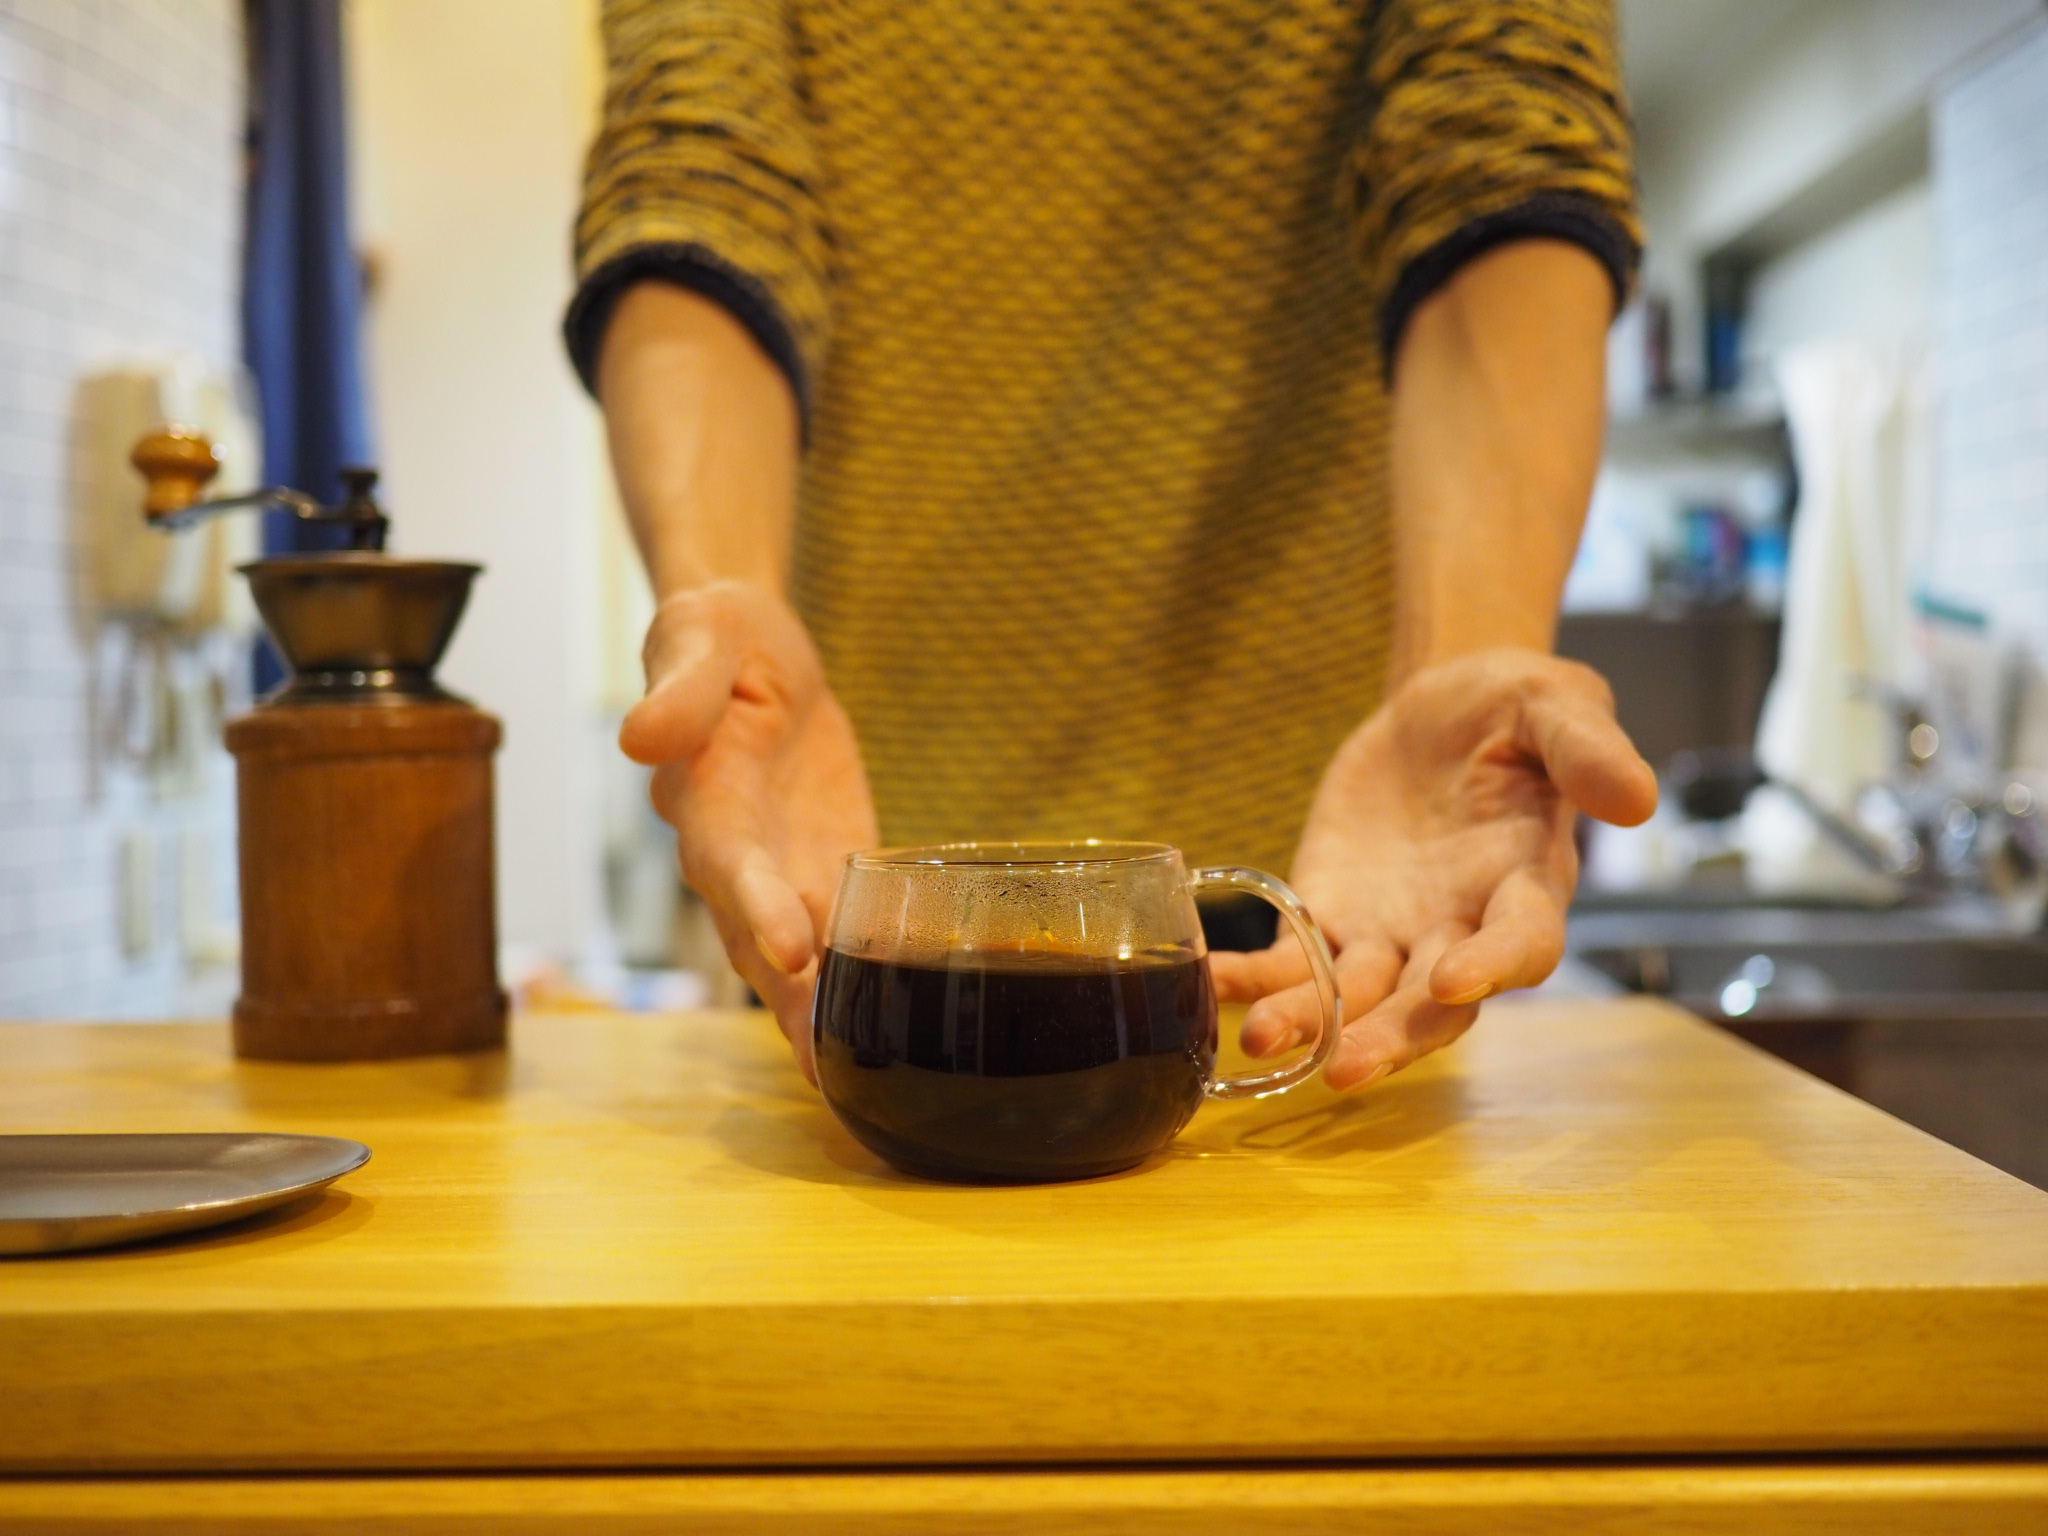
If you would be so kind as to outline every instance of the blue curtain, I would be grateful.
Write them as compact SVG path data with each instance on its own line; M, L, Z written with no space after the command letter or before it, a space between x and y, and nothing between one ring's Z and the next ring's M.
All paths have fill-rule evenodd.
M373 462L360 349L362 281L351 237L347 192L340 0L245 0L250 56L250 149L243 302L244 357L253 374L259 401L267 482L292 485L330 502L338 498L340 468ZM265 553L335 547L346 541L343 530L306 524L274 512L265 527Z

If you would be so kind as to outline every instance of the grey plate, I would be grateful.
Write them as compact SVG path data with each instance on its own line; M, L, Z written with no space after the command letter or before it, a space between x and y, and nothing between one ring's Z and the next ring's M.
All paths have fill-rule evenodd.
M0 1135L0 1255L51 1253L104 1246L236 1220L317 1190L370 1160L370 1149L356 1141L322 1136L248 1133L240 1134L124 1134Z

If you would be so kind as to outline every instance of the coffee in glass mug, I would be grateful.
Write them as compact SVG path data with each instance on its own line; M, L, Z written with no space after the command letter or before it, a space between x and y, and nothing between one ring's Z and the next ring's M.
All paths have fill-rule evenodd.
M1285 884L1257 870L1186 870L1178 850L1159 844L1089 842L1068 844L961 844L860 853L848 859L831 921L814 1004L814 1042L820 1086L832 1110L861 1143L904 1172L952 1182L1047 1182L1091 1177L1132 1167L1173 1140L1204 1100L1281 1092L1315 1073L1335 1043L1340 1004L1328 950L1312 919ZM1278 906L1304 947L1324 1008L1315 1050L1292 1066L1220 1079L1216 1075L1217 1005L1193 894L1209 887L1251 891Z

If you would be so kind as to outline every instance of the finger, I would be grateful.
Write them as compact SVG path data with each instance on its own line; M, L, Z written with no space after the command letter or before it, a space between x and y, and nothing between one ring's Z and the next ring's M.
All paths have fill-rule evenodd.
M676 827L680 862L685 883L717 913L730 917L737 926L732 934L720 929L736 967L741 967L742 951L749 947L780 974L796 974L815 959L821 931L801 893L761 839L757 817L731 795L690 787L688 775L678 764L657 769L650 789L658 809Z
M1212 978L1220 1002L1249 1002L1296 985L1309 978L1309 967L1300 945L1291 934L1286 934L1266 949L1251 952L1211 951L1209 957Z
M1524 747L1540 758L1551 781L1570 803L1601 820L1628 827L1642 823L1655 811L1658 796L1656 775L1615 720L1604 682L1597 692L1588 687L1545 687L1533 693L1524 703L1520 724Z
M1428 993L1441 1004L1474 1004L1496 993L1538 984L1553 972L1565 951L1565 921L1559 898L1533 870L1512 870L1490 898L1479 931L1449 947L1428 973Z
M811 921L815 947L821 959L823 950L829 940L831 930L830 923L837 892L837 882L843 871L845 860L844 855L829 866L830 877L834 884L828 887L822 883L798 884L796 888Z
M788 1041L799 1069L814 1088L818 1085L813 1036L813 1003L818 969L814 966L795 976L774 975L765 978L754 989L775 1016L778 1027Z
M664 643L657 659L650 664L649 690L627 715L618 736L622 751L635 761L651 765L690 757L703 749L730 702L740 667L739 647L723 641L709 625L693 624L679 638Z
M1476 1004L1446 1005L1430 996L1428 979L1436 964L1450 948L1470 935L1471 929L1463 923L1446 923L1428 932L1411 950L1396 985L1386 997L1347 1028L1324 1072L1331 1087L1347 1091L1376 1081L1462 1035L1477 1016Z
M1243 1047L1254 1057L1271 1056L1316 1039L1323 1025L1322 996L1312 980L1257 1001L1247 1013L1239 1035ZM1343 1023L1355 1018L1382 1001L1402 973L1403 958L1398 948L1386 940L1360 940L1346 946L1335 967L1340 996Z
M817 931L810 910L792 883L784 876L764 849L754 847L740 856L732 870L728 890L732 908L749 931L761 956L781 974L791 977L805 970L816 959Z
M1438 1004L1418 991L1404 988L1350 1029L1323 1073L1329 1086L1342 1093L1368 1087L1430 1053L1454 1042L1472 1026L1479 1014L1478 1004L1450 1005Z
M730 913L713 908L714 923L735 969L773 1015L807 1081L817 1086L811 1018L818 969L813 965L792 976L773 969L753 945L749 930Z

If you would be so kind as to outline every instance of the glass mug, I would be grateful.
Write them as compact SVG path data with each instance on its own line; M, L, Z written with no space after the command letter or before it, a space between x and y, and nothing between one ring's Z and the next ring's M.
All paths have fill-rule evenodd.
M1322 1067L1338 1038L1339 994L1330 953L1314 920L1286 884L1255 869L1186 869L1178 850L1158 843L962 844L874 851L848 857L830 924L814 1002L813 1034L819 1083L828 1104L856 1139L901 1171L955 1182L1045 1182L1093 1177L1134 1166L1173 1139L1205 1098L1260 1096L1292 1088ZM1323 1011L1314 1051L1290 1066L1220 1078L1216 1075L1217 1005L1193 895L1212 888L1253 892L1279 909L1306 952Z

